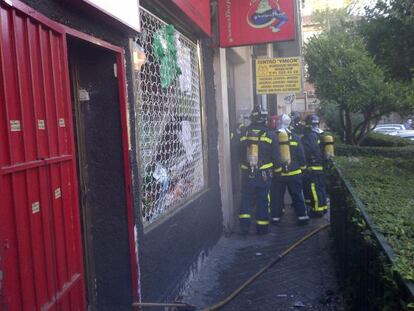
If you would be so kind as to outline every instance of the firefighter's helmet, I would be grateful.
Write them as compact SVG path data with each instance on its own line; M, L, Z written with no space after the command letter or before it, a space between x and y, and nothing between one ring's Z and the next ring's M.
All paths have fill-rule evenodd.
M251 115L251 119L253 123L260 123L265 124L267 120L268 116L268 112L266 111L262 111L259 107L255 107L252 112Z
M307 116L305 122L307 126L316 127L318 127L320 123L320 121L319 117L315 114L312 114Z

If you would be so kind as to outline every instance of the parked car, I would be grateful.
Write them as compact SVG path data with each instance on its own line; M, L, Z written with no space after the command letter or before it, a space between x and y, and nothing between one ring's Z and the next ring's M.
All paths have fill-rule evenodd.
M389 133L398 131L402 130L406 130L404 124L379 124L374 128L373 132L385 134L389 134Z
M401 130L397 131L388 133L389 135L396 136L403 138L410 139L410 140L414 140L414 130Z

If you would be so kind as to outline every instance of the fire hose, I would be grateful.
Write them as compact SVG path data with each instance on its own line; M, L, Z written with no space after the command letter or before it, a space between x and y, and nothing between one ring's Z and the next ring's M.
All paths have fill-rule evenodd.
M213 311L218 310L235 298L239 294L252 283L261 275L270 268L278 262L284 257L307 240L321 231L327 228L331 224L326 223L307 234L303 237L294 243L278 256L267 264L228 296L223 300L212 306L206 308L201 311ZM192 310L196 310L196 306L191 305L186 303L154 303L134 302L133 305L134 308L159 307L165 308L168 307L174 307L178 309L189 311Z

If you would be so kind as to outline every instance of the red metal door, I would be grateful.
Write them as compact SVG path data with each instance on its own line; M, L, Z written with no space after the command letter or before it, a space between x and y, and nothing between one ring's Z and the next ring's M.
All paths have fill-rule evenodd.
M74 145L68 77L67 73L66 38L64 33L47 22L41 22L0 1L0 186L1 192L0 227L1 255L0 268L3 272L3 284L2 293L4 301L0 309L5 310L85 310L85 300L83 274L83 257L82 253Z

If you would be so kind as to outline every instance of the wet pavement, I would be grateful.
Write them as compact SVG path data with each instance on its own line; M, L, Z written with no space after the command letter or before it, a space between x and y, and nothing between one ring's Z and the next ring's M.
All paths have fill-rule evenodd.
M320 232L305 242L264 273L253 283L220 310L228 311L233 310L241 311L248 310L344 310L336 277L329 228ZM271 233L264 236L257 236L252 229L248 236L243 236L238 233L223 236L210 252L200 258L197 267L188 278L185 286L180 295L180 300L196 306L198 311L213 305L224 299L254 274L284 251L292 244L316 228L328 222L328 217L320 219L312 219L308 226L297 226L291 208L288 208L286 214L279 225L271 227Z

